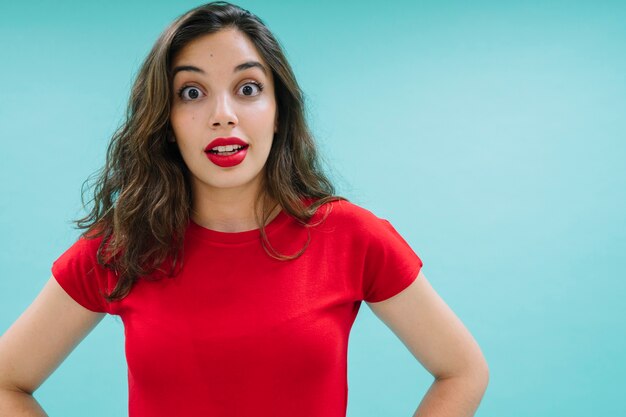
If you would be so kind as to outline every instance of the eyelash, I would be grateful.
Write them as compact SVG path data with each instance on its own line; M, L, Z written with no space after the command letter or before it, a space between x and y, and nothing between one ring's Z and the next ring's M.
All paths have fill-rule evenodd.
M199 88L192 85L184 85L178 90L177 94L179 98L185 101L196 101L193 99L187 99L183 98L183 92L188 88L192 88L192 87L197 89ZM253 84L257 86L259 90L259 93L255 95L248 96L244 95L244 97L255 97L259 95L264 89L264 84L254 81L249 81L242 85L242 87L249 84Z

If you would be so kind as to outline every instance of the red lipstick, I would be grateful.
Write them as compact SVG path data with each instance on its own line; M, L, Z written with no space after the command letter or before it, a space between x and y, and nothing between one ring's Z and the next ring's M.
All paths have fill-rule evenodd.
M217 138L210 142L205 148L205 153L210 161L221 167L231 167L240 164L246 156L249 145L241 139L236 137L228 137L226 138ZM230 146L228 145L235 145L235 149L228 150L224 149L221 150L213 148Z

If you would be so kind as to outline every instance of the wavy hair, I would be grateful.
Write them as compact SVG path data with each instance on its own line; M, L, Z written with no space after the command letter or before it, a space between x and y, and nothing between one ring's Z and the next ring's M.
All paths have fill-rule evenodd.
M247 35L271 69L275 82L275 92L279 117L278 126L264 170L261 188L255 202L255 218L260 230L260 241L268 255L280 260L290 260L299 257L308 246L311 236L300 252L289 256L280 254L273 249L265 232L265 225L276 206L267 209L266 202L270 197L305 228L311 226L308 222L319 207L328 202L348 199L334 195L334 187L321 168L315 142L306 122L303 94L279 43L260 18L246 10L227 2L220 1L206 4L193 9L176 19L159 37L140 68L130 94L125 120L112 136L108 146L105 165L82 184L81 199L85 208L85 187L94 176L92 207L86 216L74 221L78 229L88 229L80 235L86 238L103 237L97 252L97 263L115 272L118 277L116 287L104 297L111 302L124 298L139 278L174 276L182 265L184 233L190 221L191 201L191 185L188 171L176 144L169 140L173 134L169 121L172 92L171 64L176 56L188 43L201 36L229 28L235 28ZM256 209L260 202L262 215Z

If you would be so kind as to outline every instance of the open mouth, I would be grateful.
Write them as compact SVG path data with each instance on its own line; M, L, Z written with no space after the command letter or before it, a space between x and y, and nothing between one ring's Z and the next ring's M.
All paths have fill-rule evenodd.
M211 149L206 152L209 153L221 156L227 156L235 154L240 151L248 148L249 145L241 146L243 145L229 145L225 146L218 146Z
M212 163L218 166L225 168L233 167L242 163L246 157L247 153L248 145L236 145L230 144L230 145L214 147L205 152L205 154Z

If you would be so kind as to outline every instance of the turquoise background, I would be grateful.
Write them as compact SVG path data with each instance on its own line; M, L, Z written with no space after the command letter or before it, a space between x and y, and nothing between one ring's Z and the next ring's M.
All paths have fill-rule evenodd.
M263 18L283 44L308 101L310 120L339 193L390 221L423 259L425 276L477 339L490 365L491 381L477 416L626 416L623 392L626 385L626 279L626 2L523 1L311 2L245 1L238 3ZM106 144L121 119L135 71L163 28L175 17L199 3L186 1L84 2L75 1L3 2L0 6L0 140L3 148L0 169L0 329L3 333L36 296L50 275L50 265L78 236L69 221L81 215L80 186L86 178L103 164ZM411 416L433 379L387 327L363 305L350 337L348 417ZM107 316L34 395L51 416L124 416L128 410L122 322Z

